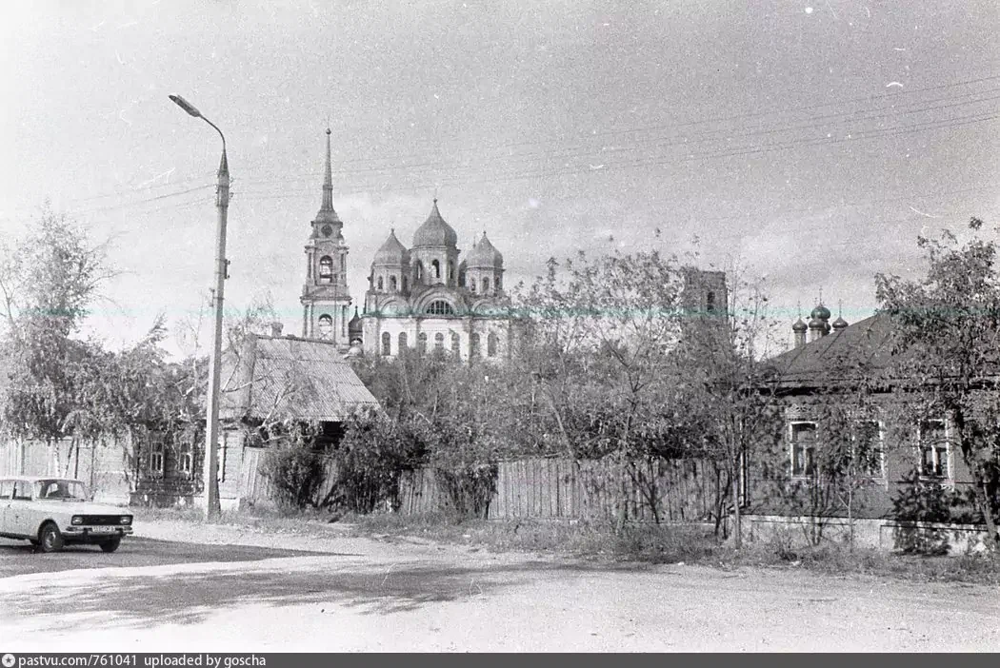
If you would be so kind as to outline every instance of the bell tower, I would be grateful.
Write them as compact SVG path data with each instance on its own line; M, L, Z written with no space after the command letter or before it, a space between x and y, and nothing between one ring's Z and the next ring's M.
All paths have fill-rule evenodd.
M321 206L315 218L311 223L311 234L305 246L306 264L305 281L300 299L303 309L303 337L330 340L346 350L350 345L348 327L350 318L349 311L352 302L347 281L347 257L349 250L342 233L343 224L334 210L331 159L331 129L327 129L325 173Z

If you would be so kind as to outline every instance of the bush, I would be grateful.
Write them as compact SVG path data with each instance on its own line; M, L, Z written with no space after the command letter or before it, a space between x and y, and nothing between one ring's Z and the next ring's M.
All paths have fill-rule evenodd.
M494 463L467 463L445 468L437 467L436 478L449 501L453 510L460 516L487 519L489 504L496 491L496 482L498 474L498 466Z
M272 449L265 455L261 473L272 482L274 497L279 506L285 508L303 509L309 506L316 506L316 496L324 480L325 470L323 455L305 444L296 443Z

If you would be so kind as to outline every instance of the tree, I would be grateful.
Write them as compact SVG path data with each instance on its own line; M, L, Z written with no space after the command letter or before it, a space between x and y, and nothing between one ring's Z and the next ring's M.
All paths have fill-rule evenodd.
M962 245L952 233L945 232L939 241L918 237L918 246L924 250L928 264L927 275L911 281L894 275L877 275L877 295L881 310L891 317L895 326L896 376L934 396L950 417L955 441L972 476L978 506L986 524L993 549L1000 550L1000 537L997 532L1000 485L1000 435L996 426L1000 418L996 398L1000 359L997 352L1000 341L1000 286L996 266L996 247L993 241L980 238L982 220L972 217L969 226L972 237Z

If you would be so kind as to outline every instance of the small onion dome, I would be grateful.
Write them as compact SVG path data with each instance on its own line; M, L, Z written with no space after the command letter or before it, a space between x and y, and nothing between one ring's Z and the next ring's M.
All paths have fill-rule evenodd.
M457 243L457 233L443 219L438 209L437 200L435 198L432 210L428 218L416 231L413 238L413 247L455 247Z
M355 344L350 347L346 353L346 357L350 358L354 358L363 356L363 351L356 341Z
M792 325L793 332L803 332L807 331L807 326L805 322L800 318Z
M844 328L848 327L848 322L841 317L838 317L832 324L832 328L837 331L843 330Z
M467 266L471 268L501 268L503 263L503 256L493 245L487 237L484 230L482 238L472 249L466 259Z
M821 304L815 307L811 313L811 318L826 321L831 317L831 311Z
M362 339L363 325L362 320L358 314L357 308L355 308L354 317L348 322L348 339L352 342Z
M823 320L816 317L814 317L809 321L808 328L813 329L824 330L826 326Z
M407 250L397 238L393 229L387 239L375 254L374 261L375 264L388 264L392 265L401 264L405 262L407 254Z

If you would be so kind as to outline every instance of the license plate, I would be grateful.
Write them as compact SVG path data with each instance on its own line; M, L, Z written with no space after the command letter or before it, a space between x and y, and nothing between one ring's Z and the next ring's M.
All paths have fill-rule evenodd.
M91 530L92 533L116 533L118 529L117 527L107 526L99 526L95 527L92 527Z

